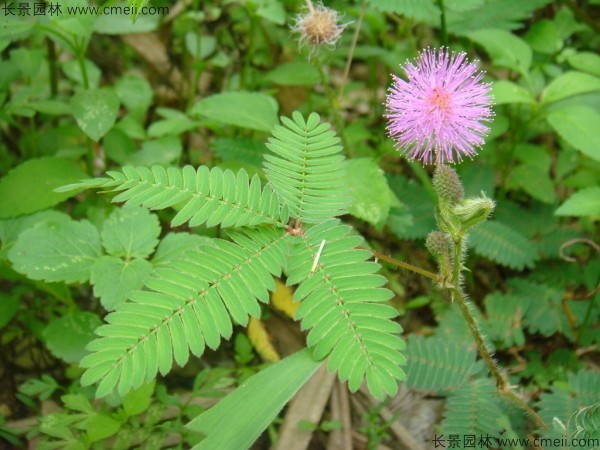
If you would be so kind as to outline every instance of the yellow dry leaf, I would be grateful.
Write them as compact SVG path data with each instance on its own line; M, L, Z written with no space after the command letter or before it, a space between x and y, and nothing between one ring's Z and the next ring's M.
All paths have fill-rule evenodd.
M247 334L251 343L261 358L266 362L275 362L281 359L271 342L271 339L263 322L251 316L247 328Z
M294 319L295 312L299 306L299 302L293 302L293 290L278 279L275 279L276 286L276 290L271 294L271 302L274 307L289 317Z

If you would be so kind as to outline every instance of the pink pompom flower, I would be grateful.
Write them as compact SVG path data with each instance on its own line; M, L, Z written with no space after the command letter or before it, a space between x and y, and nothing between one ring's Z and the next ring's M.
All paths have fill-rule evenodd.
M473 157L484 142L484 137L489 133L488 123L493 115L491 108L492 101L489 84L482 82L483 74L475 64L467 61L465 53L449 53L445 48L437 50L427 49L418 56L416 64L406 63L403 68L408 81L395 77L392 85L389 90L386 103L389 135L396 140L397 146L409 159L422 161L423 164L442 164L460 162L464 156Z

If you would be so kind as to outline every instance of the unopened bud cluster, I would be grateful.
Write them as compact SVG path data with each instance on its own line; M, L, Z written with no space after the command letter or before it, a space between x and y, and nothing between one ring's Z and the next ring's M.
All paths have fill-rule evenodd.
M455 170L448 166L441 165L436 168L433 180L433 185L438 198L436 213L439 230L429 233L426 242L426 246L429 251L437 260L441 276L445 280L452 278L455 268L460 271L466 250L466 239L469 228L476 224L485 220L489 217L495 206L494 202L482 193L481 197L469 198L464 199L464 188Z

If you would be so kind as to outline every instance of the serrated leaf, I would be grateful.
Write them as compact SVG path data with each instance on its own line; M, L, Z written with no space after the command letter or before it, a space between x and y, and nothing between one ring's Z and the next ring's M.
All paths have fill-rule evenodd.
M600 162L600 134L596 131L600 129L600 114L590 107L577 105L575 106L567 106L563 108L549 112L547 116L548 122L561 137L571 145L586 155Z
M112 89L106 88L100 89L92 89L80 91L71 98L71 104L72 112L80 128L92 139L97 142L112 128L115 123L120 103L119 98Z
M49 323L43 332L44 341L49 350L57 357L69 363L77 363L85 356L87 352L85 348L89 342L95 339L94 330L100 326L102 322L98 316L89 312L73 311Z
M276 100L267 94L244 92L224 92L226 93L215 94L205 98L196 103L189 111L189 115L202 116L224 123L250 129L269 132L278 123L277 116L278 106Z
M369 158L361 158L349 160L346 167L346 184L350 187L351 205L348 209L351 214L372 224L378 226L382 225L387 219L390 208L396 199L387 182L384 173L374 161Z
M54 189L65 184L85 178L85 173L72 161L60 158L48 157L49 158L30 159L9 171L7 175L0 179L0 218L9 218L31 213L45 209L57 204L75 195L78 192L54 192Z
M532 242L515 230L504 224L494 221L488 221L480 224L472 229L469 240L469 244L474 248L475 252L505 266L516 269L521 270L526 267L531 269L539 258L536 247Z
M562 216L588 216L592 217L596 216L600 216L600 186L594 186L578 191L570 197L556 210L555 214Z
M150 255L154 250L158 243L158 239L161 229L157 216L151 213L146 209L138 207L127 207L114 210L103 224L101 235L103 246L108 253L112 255L128 259L135 258L144 258Z
M134 259L125 261L119 258L112 256L103 256L97 259L91 270L91 278L90 280L94 287L94 295L100 298L103 307L109 311L116 309L120 304L124 302L130 292L141 288L144 281L148 278L152 271L152 266L148 261L141 259Z
M88 280L90 276L90 269L101 253L100 238L96 228L87 221L78 222L61 220L45 222L20 234L15 244L8 254L9 259L12 263L15 270L22 273L35 280L56 281L70 283L82 283Z

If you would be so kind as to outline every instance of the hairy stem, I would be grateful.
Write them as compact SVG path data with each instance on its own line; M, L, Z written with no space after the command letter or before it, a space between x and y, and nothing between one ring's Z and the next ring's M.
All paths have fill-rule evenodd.
M460 308L462 314L474 339L479 355L482 358L496 381L496 385L500 393L531 416L541 428L548 429L548 425L544 421L534 410L517 395L513 392L509 382L503 374L493 358L489 349L484 340L480 329L475 318L471 312L462 290L461 281L461 267L463 248L463 237L458 237L454 239L453 268L453 276L451 292L452 301L456 301Z
M314 8L311 0L305 0L305 2L309 11L312 12L314 12Z

